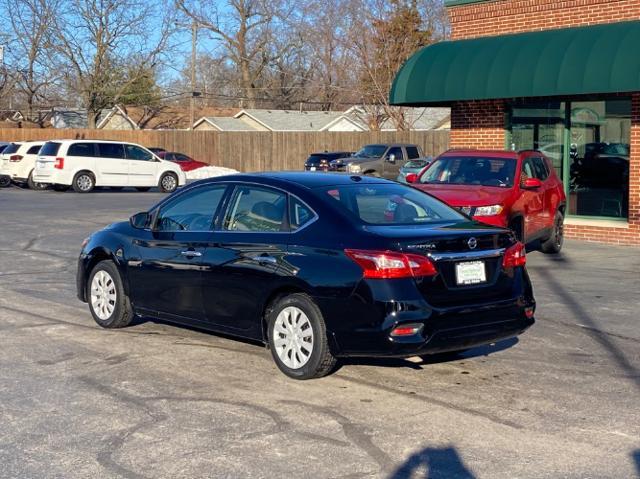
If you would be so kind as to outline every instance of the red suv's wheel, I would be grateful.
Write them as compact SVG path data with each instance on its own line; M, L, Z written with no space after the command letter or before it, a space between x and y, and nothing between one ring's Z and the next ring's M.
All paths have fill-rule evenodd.
M564 233L563 228L564 217L561 211L557 211L555 216L553 228L552 232L550 236L547 240L543 241L541 245L541 251L546 254L556 254L560 252L562 248L564 238L563 233Z

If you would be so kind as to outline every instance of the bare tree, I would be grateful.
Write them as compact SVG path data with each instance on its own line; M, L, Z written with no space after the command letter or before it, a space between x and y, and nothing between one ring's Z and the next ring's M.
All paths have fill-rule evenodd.
M220 10L215 0L177 0L177 5L182 12L201 27L210 31L224 45L225 55L238 69L238 82L243 96L247 98L246 106L250 108L256 107L260 94L260 82L267 67L274 60L273 43L273 31L276 26L276 20L281 14L283 7L283 1L255 0L228 0L226 8Z
M25 119L42 125L43 117L35 112L36 103L47 103L50 99L47 92L59 77L51 67L51 56L52 52L50 40L54 23L55 14L60 5L61 0L3 0L3 6L6 12L11 39L7 49L8 57L11 63L9 70L14 77L18 96L26 103Z
M102 109L112 106L123 98L130 86L148 74L167 51L170 36L173 29L173 14L165 4L142 0L65 0L64 8L57 15L60 20L57 27L60 34L56 37L56 47L64 61L68 74L66 79L70 89L80 95L88 112L88 127L93 128Z

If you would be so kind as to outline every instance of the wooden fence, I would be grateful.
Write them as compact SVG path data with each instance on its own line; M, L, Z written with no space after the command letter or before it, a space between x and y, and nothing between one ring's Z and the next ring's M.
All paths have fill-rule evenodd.
M99 139L123 141L135 143L150 147L162 147L168 150L182 152L207 163L236 169L240 171L300 170L307 156L312 152L331 151L356 151L363 145L373 143L402 142L413 143L421 145L426 155L436 155L446 150L449 143L449 131L368 132L228 132L165 130L132 130L48 129L0 129L0 141L17 141L63 139Z

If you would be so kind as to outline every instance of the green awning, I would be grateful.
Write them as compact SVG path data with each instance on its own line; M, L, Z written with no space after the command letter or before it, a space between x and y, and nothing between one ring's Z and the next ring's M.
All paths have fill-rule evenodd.
M408 106L445 105L455 101L607 93L640 91L640 20L616 23L453 41L445 41L425 47L410 57L397 74L390 92L390 104Z

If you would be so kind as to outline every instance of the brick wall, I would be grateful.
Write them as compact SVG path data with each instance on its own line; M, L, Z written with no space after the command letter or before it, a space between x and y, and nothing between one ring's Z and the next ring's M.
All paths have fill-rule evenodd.
M640 19L640 1L636 0L496 0L486 2L450 7L448 11L451 27L451 39L470 38L520 32L542 30L572 26L582 26L603 23Z
M452 104L451 118L450 148L457 148L504 149L505 143L505 111L504 100L489 100L487 101L472 101L456 102Z

